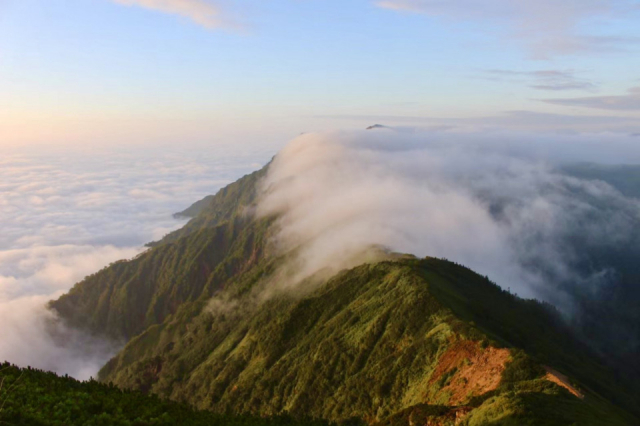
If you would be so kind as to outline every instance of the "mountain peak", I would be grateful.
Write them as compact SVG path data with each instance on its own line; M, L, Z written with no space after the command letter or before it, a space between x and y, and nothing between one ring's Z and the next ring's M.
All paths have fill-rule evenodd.
M383 125L379 124L375 124L366 128L366 130L384 129L388 129L390 127Z

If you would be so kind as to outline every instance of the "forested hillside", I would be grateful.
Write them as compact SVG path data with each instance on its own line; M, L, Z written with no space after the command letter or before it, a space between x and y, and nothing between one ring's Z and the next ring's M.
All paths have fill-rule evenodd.
M520 299L467 268L445 260L390 254L341 273L328 280L314 276L304 286L288 287L285 265L288 254L273 249L270 238L274 231L274 218L257 219L251 214L263 170L243 178L200 203L197 214L184 228L167 236L137 258L117 263L83 280L51 306L71 325L129 343L99 372L101 381L159 396L218 413L247 413L270 416L285 413L343 421L357 416L369 423L403 424L430 419L437 424L634 425L638 422L639 384L577 336L554 308L538 302Z
M300 299L282 295L255 306L241 291L231 295L219 294L210 308L194 309L199 315L179 315L135 338L101 372L101 379L126 388L140 389L193 404L202 409L271 415L282 412L339 420L357 416L376 422L416 405L464 407L470 425L474 418L490 420L505 415L510 419L554 420L550 424L571 424L570 419L581 419L583 424L627 424L630 420L602 397L607 396L617 404L632 409L638 395L615 380L613 372L600 364L588 347L575 340L551 307L518 299L470 271L444 260L397 260L363 266L344 272L316 291ZM581 397L574 396L548 379L545 368L561 371L571 377Z

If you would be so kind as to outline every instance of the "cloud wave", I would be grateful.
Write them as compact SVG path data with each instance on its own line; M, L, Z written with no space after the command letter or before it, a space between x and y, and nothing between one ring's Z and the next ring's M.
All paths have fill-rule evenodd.
M564 285L598 288L607 275L605 270L575 267L583 260L581 250L591 247L596 251L603 247L633 245L639 242L636 230L640 224L640 201L626 196L604 182L579 179L560 172L560 164L607 159L614 163L640 159L640 149L628 138L619 137L498 134L493 135L428 132L410 135L383 129L363 132L304 135L294 140L275 157L264 184L258 215L279 214L279 229L275 243L284 250L296 250L297 282L320 271L336 271L359 263L358 254L378 245L403 253L450 258L467 266L526 297L537 297L572 310L570 293L562 290Z

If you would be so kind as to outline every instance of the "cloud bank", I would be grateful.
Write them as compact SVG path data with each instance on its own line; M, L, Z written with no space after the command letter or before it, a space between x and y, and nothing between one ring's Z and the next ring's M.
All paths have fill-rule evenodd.
M521 40L528 46L534 57L540 59L559 54L575 53L582 51L599 51L615 49L621 45L636 41L622 37L584 34L579 31L580 26L589 20L594 18L603 19L619 16L625 13L632 13L638 7L634 2L626 0L542 0L534 2L526 0L466 0L451 2L436 0L383 0L376 3L379 7L400 11L412 12L455 20L488 22L493 27L497 24L506 28L511 36Z
M57 297L86 276L117 260L130 258L141 252L143 244L159 238L184 223L172 218L173 214L269 160L269 152L209 147L205 150L185 146L184 150L174 149L150 150L146 149L78 152L65 149L34 152L7 149L0 161L0 220L2 224L0 241L0 362L5 360L24 366L28 365L84 379L96 374L98 370L117 350L120 342L110 342L67 328L45 307L48 301Z
M584 261L580 251L638 244L640 239L635 231L640 223L640 200L625 196L604 182L580 179L561 173L560 164L587 161L640 162L640 149L631 137L576 136L505 134L470 134L434 132L410 135L383 129L363 132L303 135L293 141L277 155L264 182L258 215L280 215L276 244L284 251L296 250L297 282L322 270L334 272L358 263L357 255L373 246L383 246L393 251L424 256L444 257L461 263L524 296L543 299L569 310L573 309L569 285L597 289L608 277L606 268L577 267Z

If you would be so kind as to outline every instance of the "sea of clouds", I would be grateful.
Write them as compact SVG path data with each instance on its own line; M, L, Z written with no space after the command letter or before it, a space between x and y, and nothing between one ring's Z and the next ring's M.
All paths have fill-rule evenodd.
M119 259L131 258L144 250L144 243L157 240L186 222L172 218L172 214L266 163L274 151L266 149L214 146L188 147L85 149L78 148L3 149L0 161L0 361L6 360L19 365L46 369L84 379L94 376L98 370L118 349L117 342L107 342L66 328L45 306L48 301L61 295L84 277Z

